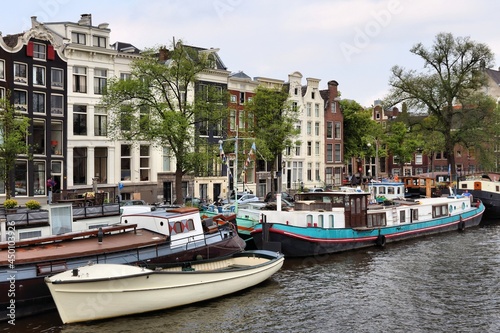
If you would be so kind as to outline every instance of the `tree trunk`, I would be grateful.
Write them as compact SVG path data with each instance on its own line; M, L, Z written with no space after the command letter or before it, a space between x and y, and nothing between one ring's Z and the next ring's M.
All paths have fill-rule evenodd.
M182 169L180 165L176 165L175 180L175 197L174 204L183 204L184 200L182 188L182 184L183 174Z

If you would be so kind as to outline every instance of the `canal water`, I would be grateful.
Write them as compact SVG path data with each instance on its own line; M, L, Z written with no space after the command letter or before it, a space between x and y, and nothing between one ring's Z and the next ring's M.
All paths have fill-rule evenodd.
M394 244L389 244L383 249L375 248L319 257L300 259L286 259L283 268L269 280L255 287L230 296L185 307L152 313L85 324L62 325L56 311L31 318L17 319L15 328L5 323L0 323L0 332L62 332L66 333L105 332L275 332L440 332L500 332L500 220L483 221L481 227Z

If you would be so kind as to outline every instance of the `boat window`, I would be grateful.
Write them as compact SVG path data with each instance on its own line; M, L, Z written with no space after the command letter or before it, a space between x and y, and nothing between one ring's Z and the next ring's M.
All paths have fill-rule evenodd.
M37 275L47 275L65 271L68 269L66 263L67 262L53 262L55 263L51 263L37 264Z
M175 222L174 226L173 230L174 228L175 233L181 233L183 232L182 223L180 222Z
M419 215L418 214L418 209L412 209L412 219L413 221L418 220Z
M307 215L306 218L307 224L308 226L312 226L313 218L313 216L311 215Z
M186 226L189 231L191 231L195 229L193 220L192 219L188 219L186 223Z
M318 227L323 228L324 226L324 217L323 215L319 215L318 218Z
M394 194L394 188L392 187L388 187L387 191L388 189L388 192L386 193L390 194Z
M432 211L432 215L435 219L435 217L447 216L448 214L448 206L446 205L440 205L436 206L433 206Z
M400 223L404 223L406 220L406 214L404 213L407 213L403 210L401 210L400 213L400 217L399 221Z
M329 215L329 224L330 228L334 228L334 217L333 215Z
M373 214L369 214L367 217L367 227L371 228L372 227L377 227L386 226L386 214L384 213L375 213Z
M379 190L379 194L384 194L387 192L385 190L387 189L384 187L380 187Z

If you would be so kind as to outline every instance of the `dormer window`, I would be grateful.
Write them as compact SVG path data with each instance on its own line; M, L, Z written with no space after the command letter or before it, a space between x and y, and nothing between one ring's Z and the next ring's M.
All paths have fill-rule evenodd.
M106 48L106 38L101 36L93 36L93 46L97 47Z
M86 35L83 33L73 32L72 35L72 42L76 44L79 44L86 45Z
M314 99L315 99L315 92L313 92L315 91L311 92L311 98Z

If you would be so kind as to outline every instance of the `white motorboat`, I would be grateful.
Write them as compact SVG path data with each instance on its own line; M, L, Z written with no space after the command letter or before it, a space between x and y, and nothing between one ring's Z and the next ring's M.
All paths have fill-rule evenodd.
M280 253L260 250L242 252L223 258L160 267L150 268L129 265L107 264L95 264L72 269L44 279L52 295L63 323L71 323L91 321L153 311L175 307L202 301L230 294L259 284L277 272L283 266L284 256Z

